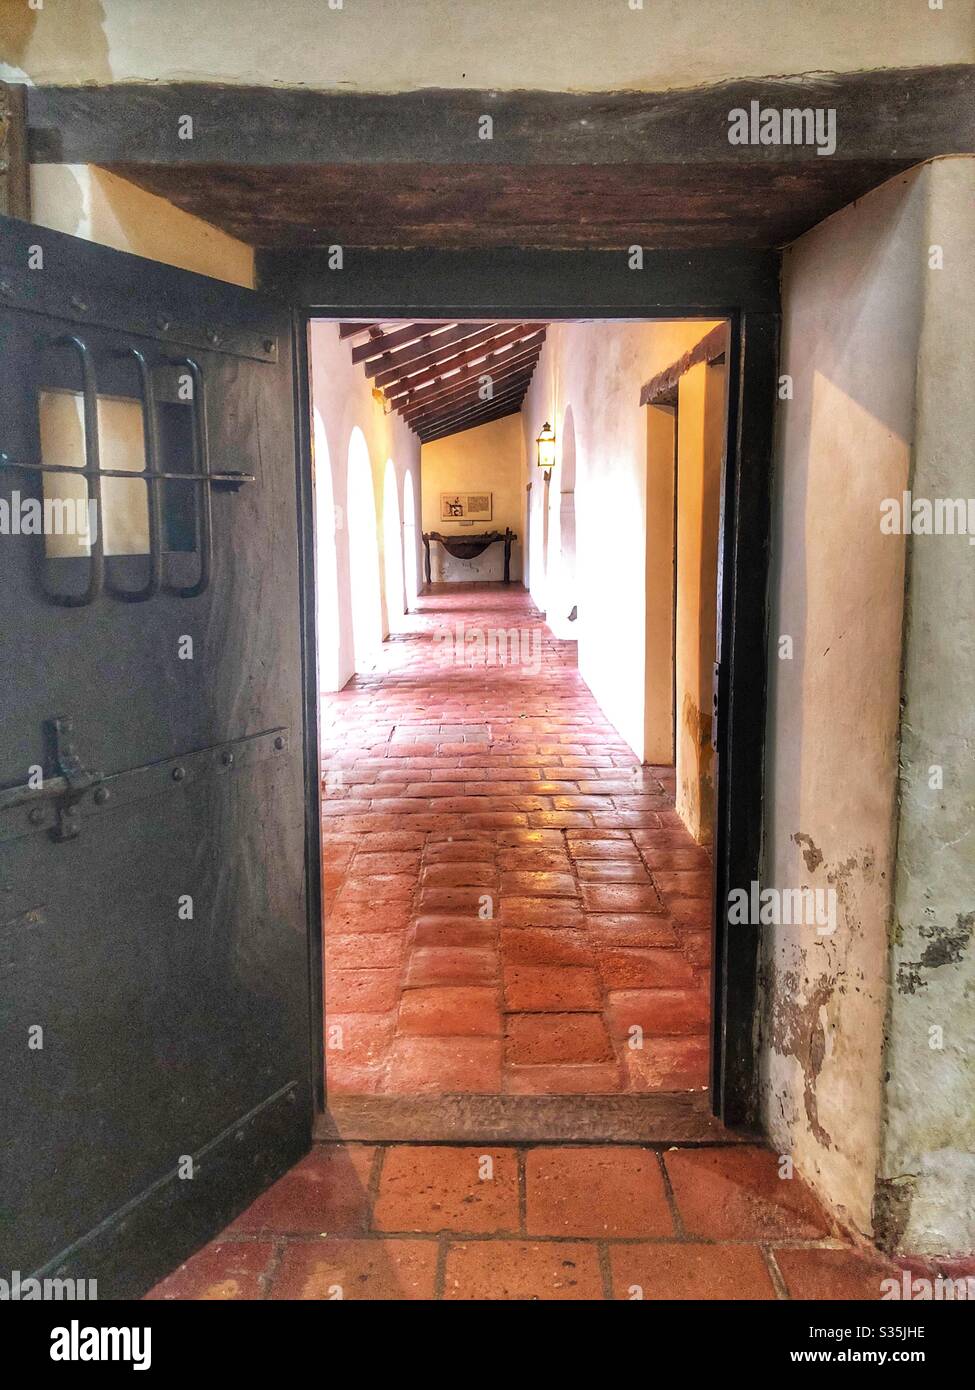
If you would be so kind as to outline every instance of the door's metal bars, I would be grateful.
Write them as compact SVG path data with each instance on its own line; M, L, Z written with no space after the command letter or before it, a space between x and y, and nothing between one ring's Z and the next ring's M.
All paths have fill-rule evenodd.
M198 486L198 506L200 558L199 576L194 584L182 586L164 584L166 594L182 598L192 598L201 595L208 587L212 565L212 523L209 463L209 441L206 416L205 385L202 371L195 359L188 357L170 359L171 365L188 369L191 380L191 397L192 479Z
M254 474L234 470L210 471L204 376L198 363L190 357L171 358L168 365L187 368L191 378L191 415L192 471L164 471L159 468L159 442L152 372L142 351L132 346L117 350L120 357L133 356L140 380L146 467L142 471L100 468L97 378L92 354L85 342L74 334L55 338L48 346L71 345L79 355L82 373L85 466L27 462L0 453L0 466L36 474L61 473L90 480L87 499L93 503L98 522L90 541L88 586L77 594L55 592L42 580L41 587L47 601L59 606L74 607L87 606L105 590L113 597L125 602L140 602L161 592L185 599L201 595L208 587L212 566L212 516L210 494L214 486L237 492L242 484L256 482ZM145 481L148 491L149 558L150 570L146 584L138 589L125 589L106 577L102 520L101 478ZM161 487L167 481L193 484L200 488L198 510L200 550L200 572L195 584L180 586L163 582L163 510Z
M119 350L119 357L133 357L139 378L142 406L144 451L147 497L147 516L149 540L149 573L145 584L140 588L130 590L114 583L111 576L111 566L107 568L106 588L112 596L126 602L138 602L150 599L160 590L163 578L162 527L162 483L158 476L158 441L154 395L150 370L143 353L137 348L129 346Z
M59 592L48 588L45 576L41 581L41 588L48 602L60 607L79 607L88 605L101 595L104 583L104 553L101 520L101 470L99 465L98 410L97 380L92 355L86 343L78 335L68 334L56 338L50 346L71 346L77 353L81 362L83 409L84 456L85 461L84 476L90 480L87 484L87 500L93 505L96 523L89 540L88 581L85 590L76 594ZM77 475L80 470L62 464L51 470ZM44 572L43 558L41 564L42 576Z

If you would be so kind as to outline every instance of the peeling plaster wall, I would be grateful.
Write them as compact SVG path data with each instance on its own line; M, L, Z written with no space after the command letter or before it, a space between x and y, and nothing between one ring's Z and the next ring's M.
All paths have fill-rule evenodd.
M499 0L430 0L400 5L387 0L277 0L271 24L266 0L168 0L165 4L134 0L74 0L31 9L25 0L0 0L0 57L42 83L198 80L389 91L435 86L498 89L600 90L687 87L742 75L836 71L971 61L975 53L971 0L948 0L942 10L931 10L925 0L819 0L813 5L797 5L794 0L731 0L707 8L707 41L702 41L700 7L673 0Z
M944 1255L975 1251L975 791L975 549L966 536L921 536L910 540L901 749L900 805L887 1062L889 1075L877 1209L878 1234L890 1248ZM911 486L915 498L975 498L975 400L972 363L975 306L975 158L936 161L923 172L927 201L923 245L943 247L944 269L927 271L919 350L914 459Z
M971 816L972 550L963 542L952 553L913 545L907 687L926 714L917 731L905 725L904 755L908 818L901 830L897 915L914 925L893 958L894 971L932 946L945 971L914 998L895 995L889 1088L884 1085L885 1026L890 987L906 541L880 530L881 503L907 488L913 459L953 495L972 494L971 301L943 272L928 270L928 245L939 238L952 248L960 277L971 273L971 195L959 188L973 162L944 160L899 176L803 236L784 257L782 371L793 378L793 399L781 402L778 415L771 593L764 887L834 889L837 929L819 935L816 926L763 928L762 1113L770 1135L846 1223L869 1234L882 1149L930 1166L929 1203L953 1205L959 1179L959 1135L971 1121L971 1090L965 1098L957 1032L952 1055L918 1070L918 1042L932 1011L962 1027L963 953L959 920L972 909ZM953 761L956 779L940 803L919 790L929 762ZM918 1152L917 1095L927 1096L929 1154ZM923 1249L925 1238L916 1221L904 1243ZM915 939L936 919L943 935ZM780 655L783 637L793 641L791 660ZM958 234L968 217L968 251Z

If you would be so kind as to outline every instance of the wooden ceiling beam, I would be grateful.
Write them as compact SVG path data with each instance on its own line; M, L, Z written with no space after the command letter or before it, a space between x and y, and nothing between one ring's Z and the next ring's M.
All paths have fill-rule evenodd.
M524 390L520 390L488 402L483 403L475 407L471 406L454 412L416 422L412 427L417 433L422 436L453 426L459 421L474 418L490 418L496 411L506 407L520 407L524 398Z
M382 388L389 401L420 391L462 367L472 367L490 358L493 352L507 354L520 351L528 339L533 339L541 333L540 344L545 334L545 324L534 324L529 328L516 327L487 339L476 346L440 360L434 360L430 367L388 384Z
M390 352L397 347L418 341L433 340L437 330L447 328L449 323L441 322L411 322L402 327L372 338L367 342L353 348L352 353L353 364L363 362Z
M482 396L479 377L450 388L423 402L399 408L399 413L408 421L456 401L491 400L491 396ZM530 377L539 357L539 350L526 359L520 359L504 370L492 373L492 390L495 395L522 377Z
M479 350L491 350L508 342L516 342L545 327L545 324L490 324L452 344L451 351L456 366L476 359ZM448 359L448 355L435 351L403 361L402 368L399 364L377 374L372 385L378 386L389 395L396 395L396 382L424 379L420 375ZM467 324L462 326L473 329L477 325Z
M416 418L410 422L411 428L420 431L449 422L472 413L487 413L500 404L523 400L530 378L526 378L515 385L489 400L473 402L468 402Z
M434 432L421 435L421 444L431 443L454 434L516 414L520 409L520 402L504 407L486 418L463 421Z
M339 335L340 339L345 339L357 336L361 334L371 333L373 329L377 329L379 325L375 323L362 323L344 322L339 324Z
M496 326L490 323L461 323L436 334L432 339L434 347L428 347L425 340L420 340L389 354L390 361L380 357L365 363L366 377L376 377L375 385L382 385L378 378L401 373L408 364L418 362L427 357L438 359L441 355L445 358L456 352L459 344L478 332L493 330Z
M426 386L410 391L402 391L396 396L385 394L395 409L407 408L415 404L421 404L448 389L483 376L490 376L495 372L538 353L544 342L545 329L541 329L539 333L514 345L508 349L488 354L479 360L454 370L449 374L435 379Z
M859 71L738 78L687 88L574 92L527 90L429 89L383 93L210 83L141 82L29 87L26 92L30 157L33 163L109 165L125 159L133 163L197 165L223 163L272 170L303 165L385 166L418 162L418 151L435 164L511 165L551 170L554 181L567 166L599 163L719 166L736 173L761 164L793 166L889 157L892 147L909 164L939 155L975 153L975 111L971 102L973 64L956 63ZM820 160L821 141L731 144L729 113L753 108L835 112L836 158ZM481 141L470 139L483 112L490 112L504 139ZM194 114L193 140L181 139L180 120L188 111ZM449 176L444 175L439 198L449 196ZM374 224L373 237L383 236L389 228ZM319 209L318 228L327 227Z

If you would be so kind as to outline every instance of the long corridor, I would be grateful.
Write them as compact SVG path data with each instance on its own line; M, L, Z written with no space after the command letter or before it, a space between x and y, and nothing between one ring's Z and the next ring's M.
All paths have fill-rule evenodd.
M711 873L708 851L696 845L673 809L673 769L642 767L602 713L576 669L576 643L556 640L520 585L434 585L377 654L375 669L323 700L326 1070L329 1094L507 1093L603 1094L702 1089L707 1084Z

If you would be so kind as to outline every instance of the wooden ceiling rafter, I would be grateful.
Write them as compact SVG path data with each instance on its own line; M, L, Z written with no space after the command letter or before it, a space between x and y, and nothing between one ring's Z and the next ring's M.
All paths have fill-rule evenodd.
M480 416L464 421L457 422L439 430L431 430L421 436L421 443L431 443L457 433L516 414L521 410L521 402L517 401L499 408L487 416Z
M436 411L442 405L447 405L455 401L473 401L491 399L490 395L485 396L483 383L479 377L456 385L422 401L401 407L399 412L408 423ZM530 377L540 355L537 351L530 356L519 360L506 369L491 374L491 392L495 395L501 387L508 389L524 377Z
M349 344L353 364L362 366L367 379L423 442L433 436L438 438L514 413L521 405L544 344L547 326L544 322L480 321L410 321L340 322L338 335ZM490 377L492 395L483 397L484 377Z
M437 413L425 416L411 426L420 434L432 428L438 428L447 423L472 414L488 414L500 404L522 400L528 384L528 379L512 388L506 389L489 399L481 401L471 401L445 408Z
M400 373L407 375L407 369L419 370L411 364L420 363L429 358L435 363L444 360L462 350L462 345L475 334L491 330L495 325L479 322L455 324L431 336L424 336L405 346L364 362L366 375L375 379L378 386L378 378Z
M446 330L454 326L449 322L433 322L427 323L409 322L401 325L395 325L352 349L353 364L361 363L390 354L397 347L429 339L432 344L439 330Z
M535 339L529 340L530 346L513 345L510 350L488 355L472 363L454 369L448 373L430 380L424 385L415 389L403 391L395 398L385 393L395 409L404 410L432 399L438 395L471 381L479 381L484 377L493 377L497 371L501 371L538 353L541 349L544 332Z
M540 323L511 325L499 322L490 324L466 335L451 343L450 356L437 349L430 353L408 357L400 361L398 353L396 365L375 374L374 383L388 395L396 395L396 383L413 381L415 385L424 379L422 373L428 375L442 363L452 360L458 365L475 360L486 351L494 350L498 346L510 341L518 341L546 325ZM464 328L474 329L475 325L468 324Z

